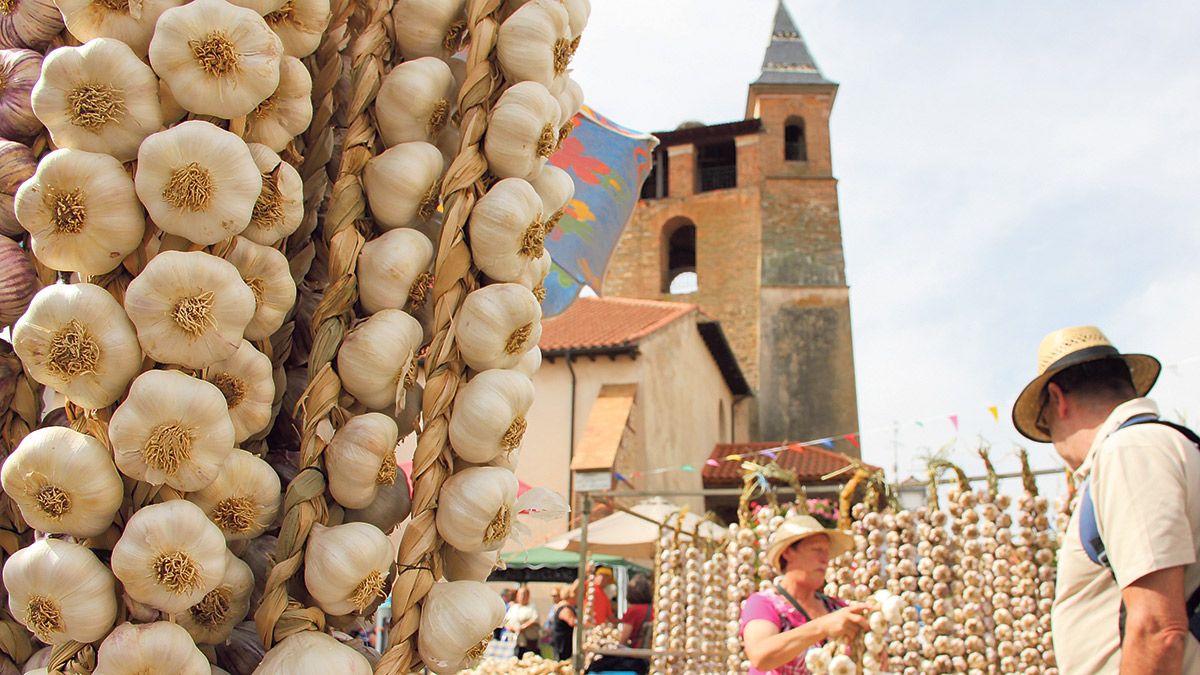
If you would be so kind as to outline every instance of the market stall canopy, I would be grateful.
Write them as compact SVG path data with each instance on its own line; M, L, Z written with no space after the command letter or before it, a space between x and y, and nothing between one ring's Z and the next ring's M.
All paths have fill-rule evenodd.
M688 538L698 529L701 537L707 539L718 539L726 535L724 528L692 512L682 512L679 506L660 499L652 499L630 508L635 514L619 511L589 524L587 534L587 548L589 555L600 553L636 559L652 559L660 532L659 524L664 524L672 530L682 521L681 537ZM576 528L548 542L545 547L567 551L579 551L582 528Z
M525 582L536 581L569 582L577 578L580 556L575 552L551 549L546 547L539 547L506 553L501 556L508 569L494 571L488 581L506 581ZM589 560L595 563L629 568L631 574L640 572L649 574L649 569L619 556L600 554L589 554Z

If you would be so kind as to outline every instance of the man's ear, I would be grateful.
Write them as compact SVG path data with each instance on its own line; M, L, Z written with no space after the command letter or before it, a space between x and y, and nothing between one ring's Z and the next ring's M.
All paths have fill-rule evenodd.
M1061 420L1066 418L1071 407L1070 402L1060 385L1052 382L1047 385L1048 405L1052 407L1057 418Z

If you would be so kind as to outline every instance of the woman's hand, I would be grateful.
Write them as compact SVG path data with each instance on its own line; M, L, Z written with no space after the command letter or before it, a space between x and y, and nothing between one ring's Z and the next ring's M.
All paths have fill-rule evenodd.
M826 639L833 638L853 638L861 630L869 629L869 623L865 615L870 611L870 606L865 603L852 603L847 606L829 614L817 618L811 623L818 624Z

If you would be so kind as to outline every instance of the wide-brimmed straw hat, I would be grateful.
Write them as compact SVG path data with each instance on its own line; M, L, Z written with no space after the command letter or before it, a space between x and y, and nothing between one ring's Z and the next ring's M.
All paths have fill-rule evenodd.
M767 548L766 560L778 570L783 571L779 560L785 550L800 540L817 535L828 535L831 544L830 555L834 557L854 548L855 544L852 536L841 530L825 528L812 516L805 515L791 517L784 520L772 535Z
M1079 326L1057 330L1046 336L1040 344L1038 352L1038 376L1023 389L1013 406L1012 415L1013 424L1023 436L1038 442L1051 442L1047 433L1037 428L1037 421L1044 401L1043 394L1047 383L1058 373L1073 366L1092 361L1120 358L1128 365L1137 397L1145 396L1153 386L1161 371L1161 364L1155 357L1143 354L1121 354L1096 326Z

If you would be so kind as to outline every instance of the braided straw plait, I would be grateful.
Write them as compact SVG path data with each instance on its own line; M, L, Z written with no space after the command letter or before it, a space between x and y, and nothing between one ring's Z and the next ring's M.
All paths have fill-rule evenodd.
M435 570L441 566L437 552L441 543L435 524L436 497L451 468L448 433L451 405L465 369L452 333L452 322L467 294L477 286L463 230L468 216L483 191L483 180L488 166L480 149L489 111L500 80L491 58L497 40L499 0L469 0L467 7L467 29L470 39L466 75L458 96L461 132L460 150L446 173L442 189L445 216L435 257L433 295L434 302L433 337L426 361L426 380L422 404L424 424L413 459L414 490L411 517L399 549L399 565L392 591L392 616L390 645L374 671L379 674L398 675L414 669L420 661L416 647L416 635L420 621L420 603L435 582Z

